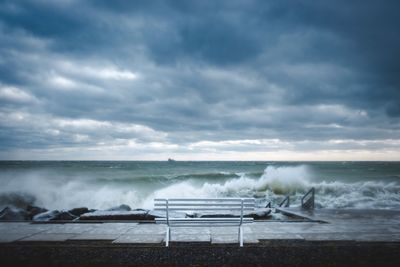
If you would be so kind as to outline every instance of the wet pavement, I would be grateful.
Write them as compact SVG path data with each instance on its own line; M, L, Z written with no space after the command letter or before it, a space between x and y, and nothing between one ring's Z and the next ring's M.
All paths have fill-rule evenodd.
M372 210L316 210L312 213L293 208L288 208L281 211L306 217L311 221L295 222L273 221L257 221L244 227L244 245L248 245L273 241L308 241L312 242L331 241L386 242L400 242L400 211ZM91 241L106 241L112 244L154 244L160 246L164 245L166 229L165 225L150 223L122 222L88 223L73 222L69 223L47 223L11 222L0 222L0 243L11 243L20 244L30 242L68 242ZM217 244L233 244L238 243L238 227L198 227L188 228L180 227L171 229L171 244L182 242L186 243Z

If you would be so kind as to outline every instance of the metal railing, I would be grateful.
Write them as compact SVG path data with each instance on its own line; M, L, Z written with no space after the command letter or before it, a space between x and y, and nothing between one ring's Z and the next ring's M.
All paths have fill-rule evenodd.
M286 196L283 200L279 205L279 207L289 207L290 205L290 200L289 196Z
M310 210L314 209L315 205L315 189L313 186L301 199L301 206L303 209Z

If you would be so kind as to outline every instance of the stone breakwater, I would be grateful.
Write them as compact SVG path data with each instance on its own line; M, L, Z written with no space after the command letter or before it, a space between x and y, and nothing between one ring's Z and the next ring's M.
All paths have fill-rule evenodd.
M81 207L68 210L47 210L46 208L33 206L28 205L25 209L10 207L6 207L0 211L0 221L78 221L76 220L82 221L125 220L152 220L165 217L165 212L143 209L132 209L129 205L122 204L122 205L106 210L100 210L90 209L86 207ZM196 217L200 218L209 217L235 217L240 216L236 213L220 213L222 214L197 213L187 212L189 213L173 212L170 216L177 217ZM251 217L256 220L272 219L271 208L259 208L251 212L247 212L243 215L246 217Z

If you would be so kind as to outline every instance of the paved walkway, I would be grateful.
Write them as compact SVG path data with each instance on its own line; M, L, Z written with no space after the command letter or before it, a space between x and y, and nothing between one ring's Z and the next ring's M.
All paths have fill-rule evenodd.
M321 220L329 223L307 222L274 222L270 221L256 222L250 225L244 226L244 243L249 245L269 241L342 241L375 242L400 242L400 211L370 211L323 210L307 213L294 209L284 209L288 212L293 212L303 216L307 216L315 220ZM156 244L163 245L166 231L165 225L160 225L149 223L90 223L38 224L26 222L1 222L0 227L0 243L19 242L55 242L88 241L105 241L115 244ZM211 244L231 244L238 243L237 227L195 227L193 228L173 228L171 234L172 242L183 242Z

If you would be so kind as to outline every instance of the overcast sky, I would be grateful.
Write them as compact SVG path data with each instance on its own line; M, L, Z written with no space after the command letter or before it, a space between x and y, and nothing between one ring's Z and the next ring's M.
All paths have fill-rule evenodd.
M245 0L207 1L128 1L28 0L24 1L0 0L0 159L80 159L164 160L168 158L195 160L400 160L400 1L288 1Z

